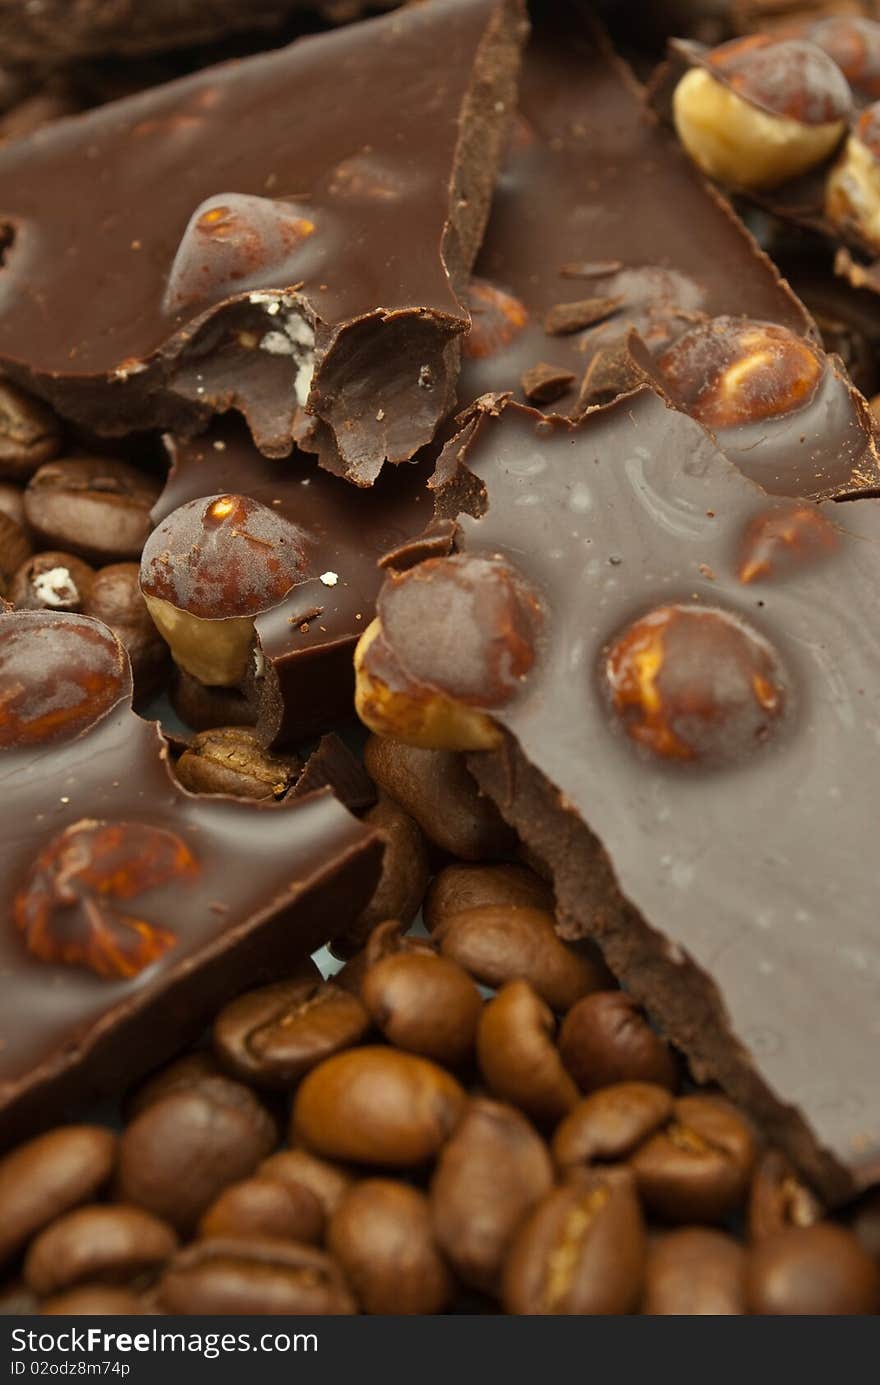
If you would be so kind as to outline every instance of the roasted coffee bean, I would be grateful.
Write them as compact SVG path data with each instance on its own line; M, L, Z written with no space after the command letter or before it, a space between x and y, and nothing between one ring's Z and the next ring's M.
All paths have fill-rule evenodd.
M184 787L195 793L218 793L263 800L282 799L302 769L301 761L294 755L279 755L266 751L259 742L252 728L238 726L218 728L198 733L175 765L176 776Z
M372 1178L356 1183L343 1199L328 1227L328 1248L339 1263L362 1308L370 1314L403 1315L440 1313L450 1304L454 1287L452 1276L434 1240L428 1199L422 1192L401 1182Z
M44 1300L39 1309L40 1315L69 1315L100 1316L121 1315L128 1316L141 1315L148 1311L142 1298L128 1288L101 1284L87 1284Z
M477 1033L477 1053L480 1069L487 1084L495 1095L517 1106L539 1123L554 1123L577 1104L580 1094L563 1065L553 1037L555 1025L552 1012L525 980L509 982L483 1009Z
M27 558L14 573L8 587L8 597L17 609L82 612L95 576L94 568L75 555L55 550L46 550Z
M177 1236L169 1225L138 1207L93 1205L74 1209L52 1223L31 1244L24 1265L25 1280L38 1295L45 1296L88 1282L129 1282L161 1267L177 1250Z
M151 529L150 512L162 489L154 479L125 462L101 457L75 457L45 463L32 477L25 494L25 510L29 525L47 546L68 549L90 560L106 563L138 558Z
M0 380L0 476L12 479L26 479L41 465L57 455L61 445L61 433L58 421L48 406L30 396L7 380Z
M199 1050L176 1059L153 1074L129 1094L125 1103L126 1120L132 1120L154 1102L172 1092L197 1086L203 1079L223 1076L213 1054L205 1050Z
M880 1263L880 1187L869 1191L849 1210L848 1219L850 1228L864 1248L879 1265Z
M825 1222L806 1228L794 1228L778 1232L755 1245L749 1254L746 1272L746 1297L750 1312L766 1315L841 1315L872 1314L880 1311L880 1269L852 1233L837 1225Z
M463 1090L452 1076L428 1060L392 1048L369 1046L338 1053L308 1074L297 1092L293 1110L292 1137L320 1154L345 1161L389 1167L413 1167L432 1158L452 1132L463 1111L466 1099Z
M18 525L27 533L28 529L24 509L24 491L22 487L13 483L0 480L0 513L4 514Z
M746 1251L732 1236L714 1229L693 1227L672 1231L656 1239L649 1248L645 1274L645 1288L642 1312L649 1315L740 1315L745 1313L745 1287Z
M338 1165L317 1156L306 1150L297 1148L282 1150L270 1156L258 1166L257 1175L294 1187L301 1186L312 1192L317 1199L327 1220L332 1216L344 1195L352 1183L352 1176Z
M596 991L577 1002L564 1018L559 1037L559 1049L566 1067L582 1091L589 1092L616 1082L639 1081L654 1083L675 1090L677 1083L676 1063L666 1041L651 1028L637 1003L623 991Z
M393 955L417 953L422 955L437 956L437 948L429 938L415 933L407 933L401 923L395 919L389 919L380 924L372 930L365 943L362 953L364 961L364 973L384 959Z
M259 1175L226 1187L200 1219L197 1235L204 1239L279 1239L318 1244L322 1237L325 1219L323 1209L315 1194L302 1184L286 1183Z
M243 695L234 688L218 687L207 687L179 668L175 668L169 695L173 709L186 725L197 731L208 731L219 726L254 726L257 718L255 710Z
M117 1191L121 1200L147 1209L183 1232L189 1232L224 1187L251 1174L277 1143L277 1133L271 1117L249 1089L224 1077L208 1077L195 1086L172 1091L149 1104L121 1134Z
M524 866L506 863L492 865L456 863L446 867L437 874L427 892L424 904L424 924L432 933L445 924L458 913L488 906L508 910L512 908L530 908L554 915L553 889L534 872Z
M667 1089L654 1084L626 1081L603 1088L580 1101L558 1126L552 1140L553 1155L558 1166L563 1169L597 1163L608 1163L623 1160L672 1117L674 1100Z
M807 1227L822 1219L823 1210L816 1196L798 1176L787 1157L780 1149L768 1148L758 1158L749 1192L747 1221L749 1241L757 1242L789 1227Z
M512 1106L485 1098L471 1098L464 1117L440 1154L429 1192L435 1239L462 1281L469 1286L490 1293L497 1291L500 1270L514 1235L527 1213L554 1185L553 1167L546 1144L526 1118Z
M564 1013L582 997L608 983L608 976L602 967L561 941L556 933L552 914L535 908L486 905L459 912L436 927L434 935L444 954L456 961L482 983L497 989L513 979L526 979L553 1010Z
M116 1158L117 1139L113 1132L96 1126L72 1125L53 1130L19 1146L0 1161L0 1263L4 1262L39 1231L67 1211L93 1198L110 1178Z
M503 1269L503 1304L508 1313L535 1315L573 1314L577 1315L624 1314L636 1311L641 1297L646 1252L645 1231L632 1177L624 1168L573 1173L570 1181L546 1195L534 1208L516 1235Z
M156 690L170 666L170 656L167 646L155 627L140 590L138 563L118 563L101 568L96 574L82 608L85 614L101 620L111 628L129 655L138 696L143 697Z
M457 1067L468 1059L472 1053L483 1002L477 987L465 970L449 959L431 952L399 952L385 957L367 970L361 988L361 998L371 1018L390 1043L448 1066Z
M752 1130L734 1106L720 1097L696 1095L675 1100L672 1118L633 1153L629 1159L644 1205L663 1221L717 1223L742 1206L747 1194L756 1152Z
M377 803L364 814L364 821L381 833L384 843L383 864L378 884L369 903L355 922L342 936L333 942L333 951L340 956L349 955L362 945L373 928L386 919L398 919L405 930L412 923L422 903L429 877L429 860L424 836L415 819L384 793L380 793Z
M304 1315L338 1315L355 1313L356 1305L336 1263L330 1256L314 1247L276 1241L215 1240L196 1242L180 1252L167 1269L157 1288L157 1307L163 1312L179 1314Z
M501 818L493 803L481 794L466 768L463 756L453 752L429 750L409 746L397 741L372 735L368 738L364 753L367 770L377 785L414 818L427 838L441 849L465 860L484 860L503 855L513 847L515 836Z
M214 1048L221 1065L237 1076L261 1086L284 1088L290 1086L327 1057L359 1042L370 1026L370 1018L361 1000L331 982L296 977L243 994L224 1008L215 1021L213 1032Z
M23 527L19 523L4 512L0 511L0 596L8 593L13 578L16 572L31 555L33 546Z

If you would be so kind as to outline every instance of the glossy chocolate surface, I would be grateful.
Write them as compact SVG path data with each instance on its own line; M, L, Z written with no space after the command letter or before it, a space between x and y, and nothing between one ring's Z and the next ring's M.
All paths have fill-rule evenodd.
M473 771L526 841L550 865L567 932L598 936L612 966L688 1056L700 1078L718 1079L833 1199L880 1177L880 1092L876 1079L880 942L876 916L874 787L880 774L880 647L873 607L880 580L880 504L872 500L821 506L767 496L726 461L700 427L645 389L591 413L577 426L510 405L499 417L483 414L444 459L440 503L454 513L464 494L455 454L485 489L482 517L460 516L457 547L466 554L507 560L535 591L547 613L534 667L517 695L493 713L510 734L502 750L469 756ZM636 623L678 606L709 622L697 639L677 620L671 640L643 643L634 664L644 679L644 704L623 697L627 635ZM425 651L416 629L408 637L398 611L392 652L409 673L408 646ZM418 675L454 694L460 690L448 662ZM715 610L743 636L720 638Z
M459 336L469 323L457 290L464 287L482 235L497 160L512 109L523 13L520 0L441 0L298 41L281 50L211 69L48 127L0 152L0 222L7 228L0 284L0 359L5 369L77 420L108 434L149 426L197 426L214 410L241 409L262 449L275 457L289 453L297 408L307 402L314 419L299 423L326 465L368 485L386 460L405 461L429 439L454 401Z
M433 513L433 499L426 483L432 468L431 462L386 471L367 492L315 467L313 459L298 452L281 463L260 455L239 419L219 421L208 433L189 442L179 440L169 443L172 465L168 481L153 515L159 526L151 543L161 547L162 521L178 507L202 497L233 491L257 501L295 528L301 537L305 576L280 599L267 600L255 621L255 660L245 689L258 710L258 732L267 745L294 740L350 715L352 691L352 649L371 619L382 576L377 562L384 553L422 531ZM229 612L221 591L213 609L200 612L218 618ZM179 552L175 565L184 576L188 570L186 550Z
M0 1032L0 1105L4 1142L58 1116L78 1096L119 1088L195 1034L214 1007L249 982L308 954L344 916L354 918L368 897L379 865L376 839L326 792L269 806L237 799L189 794L173 779L159 728L132 713L130 672L125 654L106 626L79 615L18 612L0 615L0 860L0 972L5 990Z
M622 343L633 325L657 352L700 319L731 312L773 321L804 335L813 331L810 318L727 205L709 189L671 138L643 108L642 93L633 77L591 24L584 8L565 0L551 0L535 9L535 29L526 51L520 94L520 117L498 186L470 300L475 326L465 345L459 396L467 402L488 391L511 390L523 402L522 375L542 362L571 375L568 385L550 399L547 408L570 415L577 413L585 371L598 352ZM544 331L546 316L561 305L579 304L583 318L592 299L595 322L564 334Z

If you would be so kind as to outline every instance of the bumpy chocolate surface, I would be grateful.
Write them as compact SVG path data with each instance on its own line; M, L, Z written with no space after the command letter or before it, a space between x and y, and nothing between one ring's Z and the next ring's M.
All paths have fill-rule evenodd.
M50 127L0 152L0 219L5 247L0 282L0 360L6 370L75 419L108 434L149 426L194 428L217 410L241 409L262 451L278 457L290 452L297 413L309 406L297 429L328 467L368 485L386 461L405 462L429 439L455 399L460 335L469 324L461 297L482 236L498 158L513 106L523 12L520 0L440 0L299 41L276 52L211 69Z
M279 523L289 523L301 537L304 574L288 591L264 600L255 621L255 657L245 689L258 711L258 732L266 744L283 743L326 728L350 715L352 692L352 647L373 616L376 595L383 579L377 562L385 552L421 532L431 517L434 502L426 485L431 463L386 471L369 491L357 490L339 478L316 469L312 459L299 453L281 463L261 456L240 421L225 420L196 440L169 443L173 468L153 516L158 524L149 548L163 552L163 520L183 504L232 490L266 506ZM169 571L180 579L181 591L166 593L190 608L184 588L194 574L191 555L185 546L169 555ZM213 603L198 613L218 618L227 613L222 585L202 592Z
M498 418L483 412L443 460L439 502L452 514L465 502L481 516L460 515L457 546L463 553L510 563L543 605L546 622L519 692L492 712L508 734L502 749L469 756L472 770L528 844L550 866L567 934L597 936L613 968L685 1052L699 1077L719 1080L834 1200L880 1176L880 1094L876 1079L880 945L875 906L873 787L880 769L880 653L871 608L880 578L880 504L871 500L820 506L768 496L730 465L699 426L643 389L589 415L578 426L511 405ZM420 633L427 611L408 633L400 577L382 592L380 614L389 602L394 657L415 680L460 695L455 666L431 656ZM434 617L441 631L450 602L437 600Z
M520 95L520 117L498 186L469 301L475 325L465 345L459 394L467 402L488 391L511 390L524 402L523 377L541 363L555 368L559 380L545 399L529 393L531 400L569 415L577 414L585 372L598 353L623 343L630 328L636 327L653 350L660 350L697 320L729 312L773 321L804 335L812 331L810 319L724 201L713 194L669 136L643 110L642 91L591 23L584 7L565 0L550 0L535 9L535 29L526 51Z
M68 1102L125 1085L195 1034L219 1003L237 990L308 954L344 916L354 918L369 896L378 871L378 841L326 792L269 806L229 798L191 796L173 779L159 728L131 712L131 673L125 653L106 626L82 616L19 611L0 615L0 860L0 971L5 985L0 1032L0 1106L3 1142L62 1116Z

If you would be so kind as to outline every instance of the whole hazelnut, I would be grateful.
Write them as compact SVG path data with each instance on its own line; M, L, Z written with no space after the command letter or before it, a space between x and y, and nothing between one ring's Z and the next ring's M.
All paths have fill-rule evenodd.
M825 212L830 221L843 232L854 234L880 253L880 102L875 102L861 114L827 180L825 194Z

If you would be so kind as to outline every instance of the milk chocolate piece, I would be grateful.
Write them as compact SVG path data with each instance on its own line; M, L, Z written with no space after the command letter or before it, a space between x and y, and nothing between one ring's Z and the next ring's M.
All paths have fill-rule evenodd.
M151 426L192 432L215 412L237 407L266 455L287 456L295 430L328 468L367 486L386 461L405 462L430 439L455 399L460 337L470 323L461 298L482 237L498 160L513 106L519 51L525 28L522 0L437 0L299 41L282 50L209 69L49 128L0 151L0 218L4 251L0 283L0 364L72 419L108 435Z
M321 943L343 918L353 921L371 894L379 871L379 841L326 792L270 805L218 796L191 796L173 779L159 728L132 713L128 657L107 627L84 616L37 612L0 614L0 860L0 970L5 984L0 1034L0 1107L4 1143L62 1118L70 1102L119 1090L194 1037L216 1008L238 990L284 972Z
M186 502L231 491L255 500L299 528L303 544L305 574L282 598L269 600L254 622L253 656L248 662L242 687L257 715L257 733L266 745L286 744L331 727L352 714L352 647L373 616L375 600L382 579L377 560L386 552L425 529L434 508L426 482L432 468L431 462L386 471L368 492L316 468L311 458L298 452L282 463L262 457L239 420L225 420L192 442L169 441L172 466L167 485L154 512L157 528L149 543L141 580L145 591L150 590L150 558L166 553L164 520ZM192 569L193 558L187 547L169 552L170 571L185 580ZM225 615L222 591L204 613L219 619Z
M727 204L701 179L670 135L643 111L643 93L625 64L614 54L582 4L569 0L547 0L534 10L534 31L526 50L516 125L471 288L472 333L465 341L459 395L464 402L490 391L511 391L523 402L533 368L540 366L575 376L568 386L548 400L530 399L572 417L606 393L628 387L619 367L596 388L596 376L582 389L586 371L597 371L635 326L653 351L662 349L696 321L728 312L776 322L806 336L815 332L811 319Z
M880 504L872 500L822 506L768 496L730 465L699 426L644 388L571 424L513 405L494 415L485 403L460 441L446 452L438 481L440 507L455 515L464 497L474 514L459 515L455 555L389 580L378 601L388 687L429 689L487 708L504 734L500 749L469 754L468 766L552 877L564 935L596 937L612 969L688 1057L697 1079L719 1081L831 1201L840 1201L880 1177L880 1092L876 1079L880 972L873 794L880 768L880 648L872 611L880 576ZM483 666L476 622L460 599L454 565L472 559L514 570L544 615L531 646L534 662L513 693L477 698L471 682ZM491 659L502 662L507 626Z

